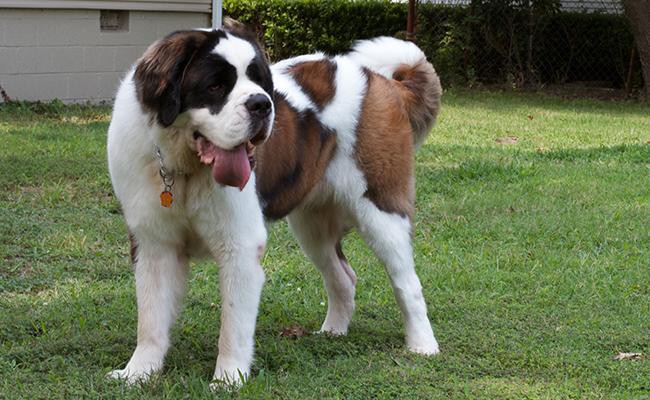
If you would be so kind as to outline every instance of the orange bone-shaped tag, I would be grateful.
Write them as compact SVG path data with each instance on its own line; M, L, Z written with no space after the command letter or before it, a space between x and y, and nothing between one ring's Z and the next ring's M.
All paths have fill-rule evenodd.
M161 206L166 208L170 208L172 204L173 200L173 196L171 192L167 191L163 191L160 195Z

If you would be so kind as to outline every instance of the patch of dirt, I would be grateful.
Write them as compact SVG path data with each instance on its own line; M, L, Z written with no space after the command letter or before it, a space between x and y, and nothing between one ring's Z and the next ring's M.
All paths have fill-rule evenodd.
M514 136L505 136L507 137L502 137L495 139L495 142L499 144L508 145L515 144L519 141L518 137Z
M606 83L594 82L575 82L575 83L552 85L537 89L533 89L532 91L570 99L587 98L601 100L617 100L617 101L630 99L624 89L619 89L608 87Z
M481 85L478 87L490 90L497 90L509 92L534 93L543 94L568 99L583 99L581 98L611 101L636 100L640 97L638 91L633 91L629 96L624 89L618 88L613 88L609 82L591 81L587 82L576 82L561 84L556 84L535 86L531 85L520 88L513 88L506 84L493 84Z

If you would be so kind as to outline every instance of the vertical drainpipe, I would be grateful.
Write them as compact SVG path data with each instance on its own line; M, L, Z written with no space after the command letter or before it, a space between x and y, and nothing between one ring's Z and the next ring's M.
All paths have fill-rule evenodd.
M212 28L217 29L215 28L220 28L222 25L222 0L212 0Z

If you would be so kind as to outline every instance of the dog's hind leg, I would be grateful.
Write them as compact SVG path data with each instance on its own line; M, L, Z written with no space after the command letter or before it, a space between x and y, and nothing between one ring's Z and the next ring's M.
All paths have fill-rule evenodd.
M319 209L309 210L299 209L290 214L288 218L290 226L297 238L304 252L311 260L319 270L323 278L328 298L328 308L325 320L320 331L338 335L346 334L355 307L354 303L356 276L343 255L340 241L344 232L343 222L340 215L335 208L324 207Z
M411 222L409 217L382 211L368 199L363 198L358 201L356 209L356 217L359 233L367 244L384 264L390 279L396 299L403 315L406 327L406 340L408 348L414 352L424 354L437 354L439 350L438 344L434 336L431 325L427 316L427 309L422 293L422 288L418 277L415 272L411 240Z
M137 346L125 368L121 370L115 370L109 373L109 377L125 380L130 383L145 381L152 374L159 371L163 365L164 358L170 343L169 333L178 311L179 302L185 291L187 272L187 260L184 254L180 253L173 245L166 245L159 242L138 240L135 268L135 278L138 315L137 338Z

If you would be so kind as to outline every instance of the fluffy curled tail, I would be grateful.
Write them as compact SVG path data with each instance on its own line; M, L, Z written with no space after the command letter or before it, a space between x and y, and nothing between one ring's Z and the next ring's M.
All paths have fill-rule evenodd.
M427 60L425 55L415 44L389 37L379 37L374 39L359 41L355 44L349 56L359 64L394 81L404 100L413 131L416 149L423 142L434 124L440 108L442 89L439 78L431 64Z

